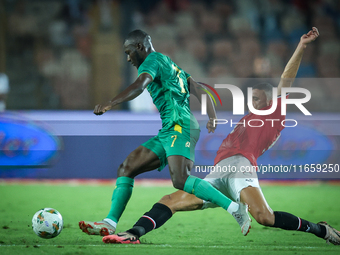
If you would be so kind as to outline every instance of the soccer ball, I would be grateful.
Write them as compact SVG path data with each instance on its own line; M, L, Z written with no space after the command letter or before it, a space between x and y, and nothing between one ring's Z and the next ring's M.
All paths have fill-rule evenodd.
M63 226L63 220L61 214L56 210L52 208L44 208L35 213L32 219L32 227L35 234L42 238L48 239L53 238L57 236L61 233Z

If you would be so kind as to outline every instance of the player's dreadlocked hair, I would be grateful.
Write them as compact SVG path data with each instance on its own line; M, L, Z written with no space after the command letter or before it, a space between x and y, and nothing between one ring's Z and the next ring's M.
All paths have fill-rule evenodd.
M151 39L150 35L145 32L141 30L135 30L131 32L127 35L126 41L130 41L130 43L135 44L140 43L144 45L146 47L148 47L152 45L151 43Z
M269 83L260 83L255 85L251 88L254 89L263 90L265 92L267 99L267 100L271 100L272 98L272 92L273 86Z

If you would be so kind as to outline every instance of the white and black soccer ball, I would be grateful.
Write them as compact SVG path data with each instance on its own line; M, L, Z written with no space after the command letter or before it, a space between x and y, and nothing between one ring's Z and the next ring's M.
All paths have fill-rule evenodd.
M35 234L42 238L48 239L53 238L57 236L61 233L63 226L63 222L62 215L56 210L52 208L44 208L35 213L32 219L32 227Z

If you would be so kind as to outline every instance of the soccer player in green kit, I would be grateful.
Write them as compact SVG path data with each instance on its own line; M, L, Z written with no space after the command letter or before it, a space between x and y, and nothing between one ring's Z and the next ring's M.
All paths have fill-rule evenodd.
M240 226L244 236L249 232L251 219L248 214L248 208L246 204L233 202L210 184L204 180L191 176L190 171L193 166L194 158L194 149L200 133L199 124L190 111L189 98L189 93L193 94L200 100L202 91L194 80L168 57L155 51L152 45L150 35L140 30L136 30L129 33L124 43L124 48L128 61L138 69L138 78L132 84L106 104L96 105L94 111L95 115L101 115L118 104L136 98L147 88L160 114L162 121L162 128L157 135L144 143L132 152L128 156L118 168L116 186L113 193L111 208L108 215L104 220L96 222L80 221L79 226L84 233L106 236L112 235L116 231L116 226L131 196L134 182L134 177L142 173L156 169L161 170L168 164L171 177L174 187L220 206L232 214ZM217 117L212 103L208 99L207 110L210 119L207 125L208 132L214 132L213 119ZM153 216L149 215L151 222ZM161 207L166 205L156 204Z

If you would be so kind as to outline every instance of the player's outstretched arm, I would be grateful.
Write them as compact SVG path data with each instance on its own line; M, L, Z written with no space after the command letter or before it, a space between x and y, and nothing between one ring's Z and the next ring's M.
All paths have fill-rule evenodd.
M209 134L211 132L215 133L214 132L216 128L216 125L214 125L214 120L217 119L216 114L215 108L212 100L208 94L207 107L207 113L209 117L209 120L206 126L208 130ZM188 80L188 83L190 87L190 94L194 95L199 101L201 104L201 95L205 93L204 92L202 89L199 88L208 89L202 84L200 84L195 81L191 76Z
M123 91L111 100L105 104L100 104L96 105L94 110L94 114L99 115L101 115L112 108L113 107L123 102L132 100L141 94L147 86L147 85L153 81L152 76L146 73L142 73L136 80L134 83L133 83Z
M305 49L309 43L315 40L319 35L318 28L314 27L306 34L302 35L302 36L298 45L296 49L286 66L283 73L282 73L280 82L278 86L278 95L281 95L281 89L284 87L291 87L292 84L297 74L302 58Z

